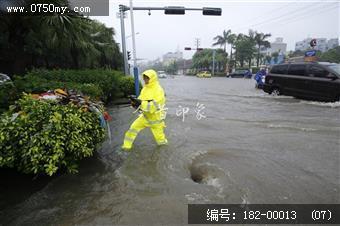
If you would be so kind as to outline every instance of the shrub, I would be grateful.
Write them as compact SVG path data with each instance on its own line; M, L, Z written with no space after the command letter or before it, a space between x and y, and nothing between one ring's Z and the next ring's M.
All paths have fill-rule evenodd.
M77 172L77 169L79 160L92 155L97 145L101 143L105 136L105 131L100 125L98 115L92 112L85 112L72 104L62 105L56 103L56 102L36 100L28 95L24 95L21 99L17 101L15 106L11 106L9 111L3 114L0 121L0 167L16 168L20 172L31 174L46 174L51 176L61 169L65 169L69 172Z
M38 78L33 76L27 76L25 77L16 77L15 80L15 85L17 89L21 92L30 93L41 93L45 92L49 90L53 90L59 88L73 89L79 91L83 94L89 96L93 99L98 99L107 100L104 96L103 91L97 84L87 83L84 84L71 82L49 81L45 79Z
M214 76L217 77L225 77L226 75L226 73L222 72L215 72Z
M121 91L125 97L129 95L131 95L135 94L135 85L134 78L130 76L124 76L119 78L119 86ZM140 91L142 89L142 85L140 81L139 83L139 87Z
M113 98L120 91L119 84L119 80L122 76L121 72L105 69L71 70L57 70L35 69L28 73L23 77L15 76L15 84L20 92L33 93L38 93L57 88L61 88L76 89L84 93L89 95L93 98L99 98L105 102L107 102Z
M15 99L17 98L17 94L16 89L12 82L6 82L0 85L0 113L6 110L7 110L8 106L14 103Z

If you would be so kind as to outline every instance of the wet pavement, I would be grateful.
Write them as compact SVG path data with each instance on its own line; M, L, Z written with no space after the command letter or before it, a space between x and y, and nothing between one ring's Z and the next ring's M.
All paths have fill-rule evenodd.
M131 108L122 106L114 106L109 109L113 119L110 123L112 138L112 143L107 140L95 156L82 162L79 175L64 175L54 178L31 192L26 192L33 189L24 186L1 194L0 225L168 225L187 225L187 203L208 203L231 204L238 203L261 204L325 204L340 203L340 102L326 103L300 100L284 96L274 97L254 88L254 80L231 78L220 78L202 79L194 77L179 76L160 80L167 94L167 125L166 132L169 142L169 146L157 147L149 130L144 130L137 138L134 149L124 162L115 153L121 144L125 132L136 116ZM10 201L16 199L15 204Z

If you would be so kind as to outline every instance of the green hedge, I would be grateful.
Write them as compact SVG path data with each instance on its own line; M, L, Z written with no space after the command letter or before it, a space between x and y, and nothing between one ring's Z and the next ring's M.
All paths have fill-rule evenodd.
M105 102L107 102L122 94L127 95L133 94L135 92L130 87L134 85L133 80L129 79L120 72L107 69L67 70L55 70L35 69L28 73L23 77L16 76L14 82L19 92L34 93L39 93L58 88L76 89L86 95L88 95L92 98L99 99L99 98Z
M65 169L69 172L77 172L77 169L79 160L92 155L95 149L104 139L105 135L105 131L100 125L97 113L85 112L71 104L63 105L53 102L36 100L28 95L24 95L23 98L17 101L16 105L11 106L10 110L3 114L0 119L0 167L15 168L21 172L31 174L43 174L52 175L61 169Z
M104 93L100 86L96 84L86 83L84 84L72 82L48 81L48 80L32 76L28 76L24 77L16 77L15 81L15 85L19 93L25 92L26 93L41 93L45 92L49 90L53 90L58 88L62 88L73 89L81 92L85 95L89 96L93 99L101 99L105 101L109 100L104 96Z
M226 73L222 72L215 72L214 76L217 77L226 77Z
M0 114L6 110L7 110L8 106L12 104L14 104L14 102L17 97L17 92L15 87L12 82L6 82L3 84L1 84L0 89Z
M129 95L135 94L135 91L134 78L130 76L123 76L125 77L121 77L119 81L119 85L120 89L125 97ZM139 82L139 88L141 91L142 87L142 83L140 82Z

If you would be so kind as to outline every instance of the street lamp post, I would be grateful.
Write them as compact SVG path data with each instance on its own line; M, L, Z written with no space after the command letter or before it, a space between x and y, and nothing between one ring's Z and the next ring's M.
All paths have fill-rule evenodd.
M127 75L128 73L128 64L126 48L125 28L124 21L125 11L124 6L120 5L119 8L119 14L121 23L121 27L122 45L122 51L124 63L124 74Z
M135 37L134 26L133 6L132 0L130 0L130 7L131 25L132 38L133 50L133 70L135 86L135 93L138 98L139 95L139 76L137 64L136 49Z

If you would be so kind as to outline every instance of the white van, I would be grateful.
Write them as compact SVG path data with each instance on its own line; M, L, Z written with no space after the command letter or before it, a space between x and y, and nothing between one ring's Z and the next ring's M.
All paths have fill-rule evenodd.
M167 78L167 76L165 72L166 71L158 71L158 77L161 78Z

